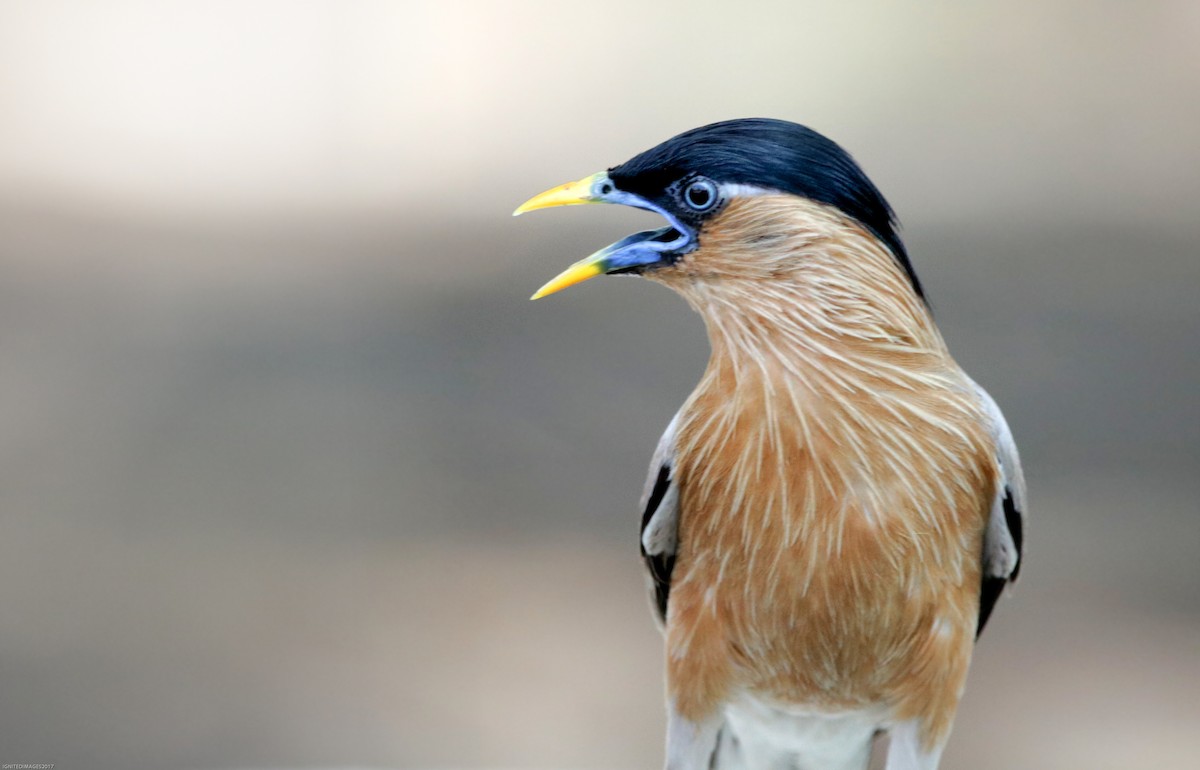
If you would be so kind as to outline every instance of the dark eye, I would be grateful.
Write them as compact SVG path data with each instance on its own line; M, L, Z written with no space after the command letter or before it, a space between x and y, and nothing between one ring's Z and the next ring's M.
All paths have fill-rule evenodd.
M683 192L683 198L686 205L695 211L700 212L709 210L716 204L718 197L716 185L710 180L705 178L699 178L689 183Z

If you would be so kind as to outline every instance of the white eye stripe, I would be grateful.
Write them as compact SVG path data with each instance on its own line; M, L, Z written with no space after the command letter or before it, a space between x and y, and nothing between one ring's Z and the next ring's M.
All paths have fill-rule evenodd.
M753 197L767 195L778 194L778 191L753 185L733 183L728 183L720 186L722 197L728 199L736 197Z

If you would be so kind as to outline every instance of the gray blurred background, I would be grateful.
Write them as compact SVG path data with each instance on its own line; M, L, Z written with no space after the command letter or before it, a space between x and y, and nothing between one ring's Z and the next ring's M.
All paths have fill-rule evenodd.
M1003 405L1023 452L1033 500L1027 564L1016 593L1002 603L982 641L945 768L1151 768L1192 766L1200 713L1200 342L1200 5L1193 2L759 3L39 2L0 3L0 762L57 762L56 770L185 770L282 766L648 768L662 761L661 646L642 591L635 504L653 443L702 370L708 352L701 324L673 294L642 281L601 279L532 305L527 295L571 261L654 220L638 212L587 207L509 219L513 207L541 189L605 168L682 130L717 119L762 114L801 121L836 138L862 162L897 210L946 337L962 363Z

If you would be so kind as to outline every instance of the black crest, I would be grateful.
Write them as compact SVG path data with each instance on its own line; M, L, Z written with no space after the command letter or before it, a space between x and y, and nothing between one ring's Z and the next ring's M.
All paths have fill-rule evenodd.
M883 196L846 151L828 138L804 126L782 120L755 118L718 122L682 133L608 171L609 176L618 188L652 199L659 198L669 185L689 175L701 175L720 183L746 184L786 192L832 206L863 225L888 247L907 275L918 296L925 297L897 231L895 215Z

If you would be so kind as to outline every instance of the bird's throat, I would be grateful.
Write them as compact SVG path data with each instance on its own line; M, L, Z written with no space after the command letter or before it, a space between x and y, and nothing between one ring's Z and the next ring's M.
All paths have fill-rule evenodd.
M681 294L704 318L715 353L724 345L732 355L739 351L753 358L779 350L786 358L788 349L831 349L835 355L880 352L864 350L873 344L886 353L897 347L936 349L945 355L945 348L928 309L894 255L868 230L830 206L788 195L765 195L732 201L721 214L705 225L699 237L699 247L670 266L646 274Z

